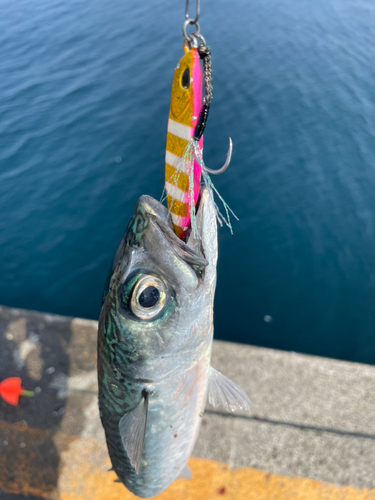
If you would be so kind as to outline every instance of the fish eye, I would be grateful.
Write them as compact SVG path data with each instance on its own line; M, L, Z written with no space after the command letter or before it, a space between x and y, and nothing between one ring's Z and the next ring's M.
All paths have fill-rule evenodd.
M146 308L151 308L155 306L159 301L160 297L160 293L158 289L154 286L151 285L147 287L147 288L143 290L139 296L138 301L141 307Z
M188 66L184 71L182 75L181 82L181 84L184 89L188 89L190 85L190 70Z
M154 276L150 275L140 277L135 285L131 295L130 306L134 315L141 319L150 319L156 316L164 307L166 303L166 288L163 282Z

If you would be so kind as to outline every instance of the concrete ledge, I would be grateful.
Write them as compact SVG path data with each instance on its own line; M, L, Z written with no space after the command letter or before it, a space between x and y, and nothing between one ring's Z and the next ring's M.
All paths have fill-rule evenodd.
M285 475L308 477L342 485L349 484L359 487L375 488L375 367L366 365L223 342L215 342L212 362L214 366L245 388L253 403L252 414L232 418L217 412L208 412L206 417L207 423L202 429L195 451L197 455L228 462L232 467L250 466ZM225 443L220 442L225 435Z
M227 493L229 498L306 498L375 499L375 469L375 395L375 367L249 346L215 341L213 355L213 366L231 378L245 389L253 401L253 411L246 414L228 414L207 408L193 456L206 460L192 459L193 477L191 484L180 479L159 498L218 498ZM25 388L37 391L34 399L21 398L19 407L12 407L0 401L0 500L13 499L13 494L61 500L134 498L121 484L113 483L115 476L107 473L109 462L97 408L96 359L96 322L0 307L0 380L10 376L21 376ZM208 496L199 496L205 490Z

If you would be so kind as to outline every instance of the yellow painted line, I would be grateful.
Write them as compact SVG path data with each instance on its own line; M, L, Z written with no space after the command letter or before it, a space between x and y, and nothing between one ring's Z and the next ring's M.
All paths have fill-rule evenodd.
M182 217L188 217L190 209L190 208L188 203L177 200L168 195L167 198L169 209L170 212L175 215Z
M172 183L176 186L183 191L188 192L189 186L189 178L187 174L181 170L178 170L174 167L167 163L165 165L165 174L166 182Z
M54 434L52 430L31 429L26 426L0 422L0 439L7 439L7 450L1 449L0 460L0 490L11 493L18 493L56 500L133 500L137 498L120 483L115 482L116 473L107 471L110 466L104 442L93 438L83 438L61 433ZM351 486L342 487L301 477L286 477L251 468L229 469L227 464L193 457L189 462L193 477L191 481L180 479L174 482L166 491L154 498L158 500L351 500L375 500L375 489L357 489Z
M169 132L167 132L167 137L166 150L169 152L174 154L175 156L182 157L185 149L188 143L188 140L180 138L174 135Z
M154 498L158 500L217 500L221 499L234 500L375 500L375 490L358 490L351 486L340 487L304 478L273 475L264 471L248 468L230 470L227 464L192 457L188 462L194 476L191 481L181 479L176 481L164 492ZM70 493L60 492L60 500L134 500L136 497L126 490L122 484L113 482L116 477L115 473L99 474L95 472L89 473L87 469L87 463L83 463L79 469L75 484L80 484L79 490Z

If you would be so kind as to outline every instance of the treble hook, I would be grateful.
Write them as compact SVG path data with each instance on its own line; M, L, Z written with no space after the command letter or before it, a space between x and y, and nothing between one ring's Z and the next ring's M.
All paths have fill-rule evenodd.
M205 165L205 170L210 174L215 175L219 175L225 172L229 166L231 162L231 160L233 149L233 145L232 140L233 139L229 138L229 147L226 156L226 160L222 167L216 170L211 169L206 166ZM194 150L194 155L197 162L200 163L200 162L195 152L195 147Z
M200 13L200 0L197 0L196 16L195 19L191 19L190 20L188 11L189 9L189 0L186 0L185 17L188 21L188 19L191 21L190 24L196 24L198 21Z

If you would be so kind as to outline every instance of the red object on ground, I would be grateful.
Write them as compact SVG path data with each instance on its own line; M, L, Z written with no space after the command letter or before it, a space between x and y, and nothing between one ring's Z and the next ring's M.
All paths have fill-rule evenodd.
M21 378L17 377L10 377L0 382L0 395L2 399L10 405L17 406L19 401L19 397L22 395L31 397L35 394L31 391L27 391L21 386L22 382Z

